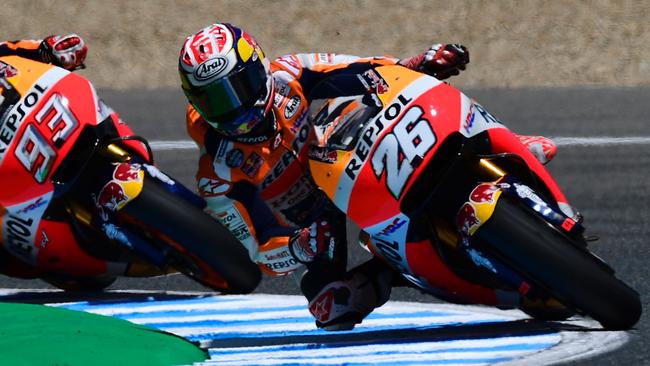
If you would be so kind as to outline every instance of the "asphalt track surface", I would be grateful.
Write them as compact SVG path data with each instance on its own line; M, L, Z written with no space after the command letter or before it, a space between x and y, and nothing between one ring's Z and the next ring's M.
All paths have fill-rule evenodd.
M619 277L641 293L644 309L648 308L650 268L648 261L650 251L647 243L650 230L650 134L648 127L650 112L650 89L575 89L560 89L498 90L465 90L466 94L478 101L514 131L524 134L540 134L557 138L561 148L555 159L548 166L572 204L583 213L588 234L600 236L600 240L592 245L592 249L616 270ZM160 90L156 91L100 91L100 95L141 135L152 141L186 141L183 95L177 90ZM630 332L630 341L621 348L592 359L573 362L570 365L650 365L650 318L645 312L636 328ZM197 150L184 148L154 151L158 167L193 188L193 180ZM163 278L135 280L131 279L120 280L110 289L145 289L175 291L204 291L204 288L181 276L171 276ZM299 294L298 288L291 278L263 280L256 293L287 294ZM391 300L435 302L433 298L413 290L395 289ZM41 281L22 281L0 276L0 288L49 288ZM357 248L351 248L350 265L363 261L365 255Z

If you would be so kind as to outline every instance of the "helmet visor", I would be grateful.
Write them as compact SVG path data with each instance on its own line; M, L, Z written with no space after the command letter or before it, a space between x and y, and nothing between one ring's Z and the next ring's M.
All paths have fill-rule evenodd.
M201 115L206 120L213 123L227 122L235 119L242 114L245 114L245 109L252 107L257 100L264 97L263 93L266 92L266 84L268 76L261 60L259 58L257 61L249 64L243 68L213 82L207 85L189 90L185 90L187 97L190 102Z

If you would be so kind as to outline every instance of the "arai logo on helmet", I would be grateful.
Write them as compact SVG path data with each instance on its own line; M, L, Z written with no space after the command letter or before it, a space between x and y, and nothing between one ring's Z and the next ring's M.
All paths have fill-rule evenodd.
M194 75L197 80L204 81L210 79L219 74L227 68L228 64L228 60L224 57L218 57L209 59L200 64L194 71Z

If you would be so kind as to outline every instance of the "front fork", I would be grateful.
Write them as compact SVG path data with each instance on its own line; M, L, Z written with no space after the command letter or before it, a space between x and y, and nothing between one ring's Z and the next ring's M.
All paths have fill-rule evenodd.
M76 220L84 224L98 229L111 240L136 253L148 262L159 268L166 268L166 253L151 242L156 239L147 237L142 231L130 225L122 225L119 212L138 196L146 188L145 177L152 178L147 180L147 184L157 184L161 185L174 194L202 209L205 205L204 201L184 186L162 172L153 165L141 162L127 151L115 144L109 144L102 153L110 161L116 161L109 164L102 164L94 173L100 183L93 182L95 187L91 188L91 204L95 207L90 211L76 207L71 210Z
M494 177L493 181L480 183L472 189L467 201L461 206L456 216L456 226L461 239L460 249L474 265L487 271L518 291L522 295L527 295L531 288L530 284L521 276L502 263L497 259L481 250L473 241L474 234L490 219L496 208L498 202L503 196L508 196L521 202L547 222L571 237L581 236L585 228L578 222L565 214L557 204L549 204L544 200L529 187L501 169L494 163L488 159L480 159L479 164L483 170L487 171ZM525 245L525 243L516 243L515 245Z

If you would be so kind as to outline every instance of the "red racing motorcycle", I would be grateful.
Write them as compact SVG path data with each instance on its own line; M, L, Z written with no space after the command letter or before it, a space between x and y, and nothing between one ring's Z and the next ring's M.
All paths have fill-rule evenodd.
M501 306L509 301L533 317L546 320L563 320L576 313L592 317L608 329L628 329L639 320L642 310L639 294L615 276L614 270L589 250L581 220L549 173L504 125L479 104L449 85L429 76L398 66L383 66L358 74L341 74L321 83L313 92L310 112L319 142L310 150L310 170L315 181L341 211L362 230L362 242L373 255L382 259L417 288L450 302ZM352 91L346 96L340 96L340 90Z
M255 289L261 278L260 269L249 259L249 253L223 225L202 211L203 201L180 183L157 168L146 140L135 135L114 111L102 101L89 81L64 69L14 56L0 58L0 180L0 225L1 231L0 272L12 274L12 270L27 277L38 277L65 290L82 291L101 291L120 276L153 276L178 271L213 289L227 293L248 293Z

